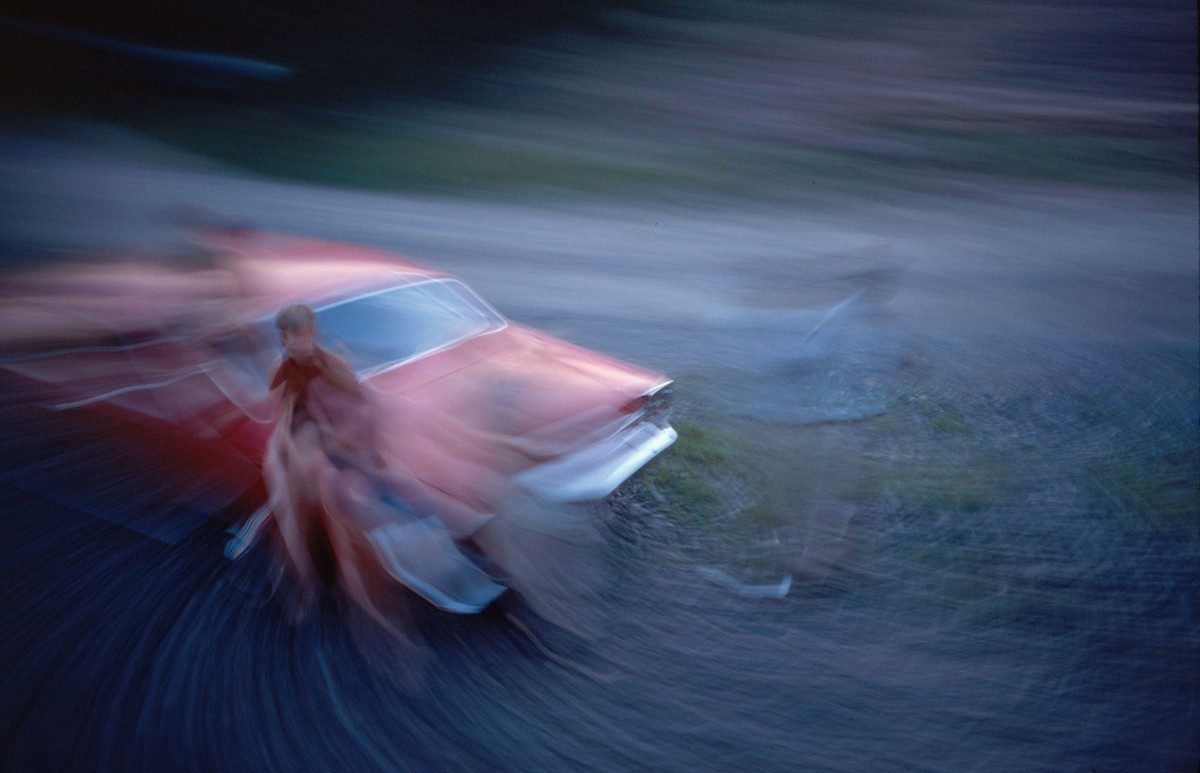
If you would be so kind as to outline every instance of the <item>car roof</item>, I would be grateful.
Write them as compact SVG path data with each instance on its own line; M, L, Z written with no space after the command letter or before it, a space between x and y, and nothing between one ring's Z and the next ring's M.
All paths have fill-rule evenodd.
M448 274L382 250L309 238L261 232L239 232L231 234L208 235L201 243L215 252L222 266L235 277L245 313L256 316L273 312L286 305L300 302L317 305L360 294L386 285L394 286L440 278L451 278Z
M160 329L173 320L192 318L189 309L198 309L216 300L241 320L271 318L281 308L294 302L320 307L382 289L433 280L456 280L454 276L384 250L305 237L242 229L210 229L192 232L192 241L208 258L199 263L176 256L132 253L99 254L84 262L50 265L8 275L0 294L0 350L19 350L46 345L99 340L108 336Z

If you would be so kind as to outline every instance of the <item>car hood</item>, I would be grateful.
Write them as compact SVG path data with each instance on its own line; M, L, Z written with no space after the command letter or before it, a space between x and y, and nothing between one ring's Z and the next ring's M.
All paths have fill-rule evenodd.
M545 446L538 455L552 456L613 430L631 417L623 409L640 396L667 382L667 378L515 324L503 330L474 339L449 351L375 375L368 382L393 413L403 415L413 412L433 415L483 434L520 439Z

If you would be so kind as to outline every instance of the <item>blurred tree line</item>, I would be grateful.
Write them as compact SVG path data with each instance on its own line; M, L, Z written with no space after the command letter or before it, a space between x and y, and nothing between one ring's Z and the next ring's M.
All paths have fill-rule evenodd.
M368 0L339 4L313 0L181 0L169 4L156 0L119 0L96 4L10 0L0 18L0 88L7 101L39 108L125 96L143 100L161 97L245 98L290 103L353 103L376 96L439 97L454 89L466 72L485 64L504 45L550 31L596 26L611 6L636 7L639 0L442 0L436 3Z

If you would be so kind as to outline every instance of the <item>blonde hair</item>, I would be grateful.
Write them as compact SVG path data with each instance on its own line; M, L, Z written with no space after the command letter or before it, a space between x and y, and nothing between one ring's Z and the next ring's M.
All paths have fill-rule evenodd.
M285 307L278 312L275 318L275 325L280 332L291 330L315 328L315 315L311 307L303 304L293 304Z

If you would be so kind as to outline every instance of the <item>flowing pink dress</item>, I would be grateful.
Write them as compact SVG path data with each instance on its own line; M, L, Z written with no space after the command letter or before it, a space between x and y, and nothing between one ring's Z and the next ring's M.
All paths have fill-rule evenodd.
M270 388L283 390L279 416L264 459L264 473L276 526L278 556L308 599L321 580L338 587L377 622L392 628L395 617L392 607L403 599L396 586L403 585L444 610L465 613L478 612L505 590L459 549L440 517L421 505L418 489L392 472L379 448L377 408L343 361L320 347L307 364L286 358L272 377Z

